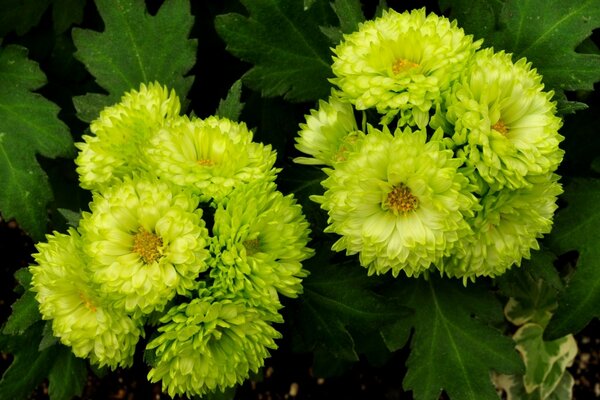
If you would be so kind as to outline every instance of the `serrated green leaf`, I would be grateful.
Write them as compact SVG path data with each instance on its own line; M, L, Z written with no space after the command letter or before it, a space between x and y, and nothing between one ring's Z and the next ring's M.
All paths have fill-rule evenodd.
M47 321L44 326L42 333L42 337L39 344L38 349L40 352L58 343L58 339L53 334L52 325L52 321Z
M237 80L231 87L225 99L221 99L215 114L221 117L227 118L233 121L238 121L242 111L244 107L244 103L241 102L241 98L242 84L241 80Z
M76 396L81 396L87 379L87 371L86 362L82 359L75 356L68 347L59 345L56 354L54 363L48 374L49 385L48 389L48 393L51 400L69 400Z
M12 312L7 321L3 329L3 333L12 335L21 334L41 318L38 308L38 303L35 298L35 294L30 291L26 291L23 296L16 300L12 307Z
M36 240L42 240L46 231L47 219L47 204L53 199L46 174L42 169L36 158L37 154L50 158L69 156L73 153L72 140L66 125L57 118L58 107L38 94L31 92L45 85L46 79L36 63L27 58L27 49L13 45L0 49L0 188L0 211L5 219L15 218L20 226Z
M138 88L140 84L156 81L175 89L180 98L185 99L194 78L186 75L195 63L197 40L188 38L194 21L190 11L190 3L185 0L166 0L155 16L151 16L147 11L143 0L96 0L96 5L104 22L105 30L101 32L81 29L73 29L73 39L77 48L76 57L83 62L101 87L108 92L108 97L102 101L99 94L77 98L76 103L80 118L88 122L97 116L103 104L116 103L124 92Z
M80 23L83 19L84 8L87 0L53 0L53 8L52 12L54 28L55 33L61 33L70 28L73 24Z
M430 278L428 282L423 279L407 281L400 291L408 306L414 309L412 320L415 330L411 344L411 352L407 362L408 371L403 382L406 389L413 390L415 400L437 400L443 390L453 399L477 400L492 399L497 400L497 395L490 381L489 375L491 370L515 374L523 372L523 365L514 347L514 342L483 321L502 319L501 307L492 293L475 284L464 287L456 280Z
M77 228L82 215L81 211L76 212L68 209L60 208L56 210L65 218L65 219L68 225Z
M322 256L318 256L307 262L306 267L312 274L303 281L304 295L294 303L293 322L302 337L304 343L310 350L317 349L324 350L341 360L356 361L358 357L351 331L360 331L364 335L370 335L375 340L383 341L379 331L384 327L393 323L409 314L408 310L400 305L399 300L377 294L374 289L378 282L376 278L367 276L365 269L355 263L331 264ZM328 251L324 249L316 254L329 255Z
M30 286L31 285L32 275L28 268L21 268L14 273L14 276L21 286L27 290Z
M565 188L564 200L569 204L556 215L554 228L549 240L551 246L558 255L573 250L579 251L579 255L576 270L570 279L566 287L565 292L560 295L558 308L546 329L545 337L551 339L562 337L569 333L576 333L580 330L594 317L600 317L600 247L598 241L600 233L600 180L590 179L576 179Z
M282 96L291 101L301 101L314 100L326 97L331 89L328 80L332 75L330 66L331 60L328 41L320 32L319 27L331 24L331 10L325 2L317 2L308 9L304 9L301 1L264 0L241 0L251 16L247 17L234 13L216 16L215 26L219 34L227 44L227 50L241 59L254 65L242 78L249 87L260 92L267 97Z
M491 36L487 44L514 53L515 60L525 56L543 76L543 80L548 90L554 89L561 98L564 90L593 90L593 84L600 80L600 55L579 53L575 51L576 47L592 34L593 30L600 27L600 8L597 0L506 0L501 12L499 20L502 29Z
M30 329L23 335L16 338L18 345L14 347L14 357L13 361L9 367L4 373L0 382L0 399L25 399L46 376L54 361L56 353L56 347L52 347L39 353L37 343L40 339L41 325L37 324Z
M334 0L332 6L340 22L340 28L343 33L350 33L355 31L358 29L358 25L365 20L365 17L362 10L361 3L359 0Z
M38 23L44 13L51 3L51 0L3 0L1 5L0 20L0 37L4 37L8 33L13 31L18 35L22 35L29 31L34 26Z
M504 1L474 0L440 0L439 4L442 11L450 10L450 19L458 19L460 27L464 29L466 33L474 35L475 40L487 37L496 29L496 21L500 13Z

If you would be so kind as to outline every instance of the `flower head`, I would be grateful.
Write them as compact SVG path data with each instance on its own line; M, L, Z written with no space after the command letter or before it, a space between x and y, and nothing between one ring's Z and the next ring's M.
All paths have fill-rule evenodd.
M215 285L220 286L229 291L246 291L250 297L254 292L264 298L264 290L271 287L287 297L295 297L302 292L301 280L309 274L302 267L302 261L312 256L313 251L306 247L309 240L309 225L302 213L302 209L291 195L285 196L278 191L274 183L262 180L236 188L230 195L224 205L220 205L215 212L213 234L219 248L219 262L211 271L211 276L215 278Z
M164 324L157 330L161 333L147 345L147 349L155 349L157 360L147 377L153 382L162 381L163 389L171 395L202 395L217 390L222 391L241 382L248 377L250 371L256 372L263 364L265 358L269 356L269 349L278 348L274 340L282 336L271 326L271 322L281 322L281 318L277 312L266 315L247 305L240 299L232 299L211 295L204 289L198 298L173 308L160 320Z
M212 117L203 120L197 119L192 120L182 117L160 131L151 141L151 146L147 150L148 158L153 165L158 176L180 186L191 188L199 194L203 200L221 200L238 185L260 179L274 179L277 170L273 168L277 156L270 146L252 142L252 134L243 123L236 123L224 118Z
M118 104L103 109L98 118L91 123L90 128L94 136L86 135L82 137L85 142L75 143L80 152L76 160L81 186L87 189L100 190L109 186L117 180L141 170L147 169L143 156L143 149L147 144L149 140L169 119L178 115L180 110L179 100L174 91L169 92L167 88L155 83L146 84L142 84L139 91L133 90L126 93Z
M562 121L555 114L555 103L551 101L552 92L544 92L540 77L523 58L513 64L510 55L503 52L495 53L489 48L477 53L470 67L456 84L446 103L447 110L446 118L453 126L453 138L457 145L464 145L462 152L467 161L495 191L503 188L516 189L529 185L529 176L534 175L544 175L555 170L562 159L564 153L558 146L563 137L558 133Z
M335 251L346 250L347 255L359 253L360 263L369 269L369 274L380 274L391 270L395 277L402 270L409 276L418 275L450 253L455 243L471 231L464 218L477 207L475 198L469 191L466 177L456 172L462 161L454 158L452 151L444 149L439 139L440 130L428 142L426 131L413 132L407 127L404 131L397 130L394 136L386 128L383 132L372 128L356 152L349 155L346 162L338 164L334 170L328 170L329 177L321 184L327 189L323 196L313 196L329 214L329 226L325 232L334 232L342 236L333 246Z
M32 289L35 293L43 319L52 321L53 334L65 345L70 346L74 354L79 357L89 357L92 363L113 368L132 365L136 342L143 333L138 322L132 319L121 310L114 308L100 296L90 278L87 259L82 249L81 237L75 229L70 229L68 236L57 232L47 236L47 243L40 243L36 245L38 252L34 256L37 265L29 267L32 274Z
M317 165L322 164L331 166L336 162L345 159L345 155L364 134L358 130L352 105L341 101L333 95L328 102L320 100L318 110L311 110L311 114L306 116L306 124L300 124L299 135L296 139L296 148L311 157L298 157L294 161L301 164Z
M474 231L473 235L462 238L454 253L440 264L441 270L449 276L460 277L466 280L481 276L493 277L502 274L514 264L520 265L522 258L529 259L531 249L539 249L538 239L551 231L554 213L557 208L556 202L557 196L563 193L556 174L548 174L535 179L530 187L513 190L504 190L489 193L481 199L482 208L469 221Z
M127 180L101 193L96 193L90 207L92 213L84 213L80 226L85 238L85 248L93 262L94 279L100 286L103 293L111 298L117 306L131 312L147 314L155 310L162 310L166 303L177 294L185 294L196 287L195 281L199 273L207 270L208 242L208 233L200 210L196 210L198 199L166 183L154 179L136 178Z
M429 111L435 103L440 101L442 93L449 88L451 82L457 77L472 55L479 46L480 42L473 43L471 36L466 36L462 29L458 28L456 22L433 14L426 15L425 8L399 14L391 9L375 20L362 23L358 31L345 36L343 42L334 49L335 54L332 69L335 76L331 81L341 89L335 93L343 99L350 101L360 110L376 107L379 113L385 114L402 110L411 112L415 123L422 129L427 124Z

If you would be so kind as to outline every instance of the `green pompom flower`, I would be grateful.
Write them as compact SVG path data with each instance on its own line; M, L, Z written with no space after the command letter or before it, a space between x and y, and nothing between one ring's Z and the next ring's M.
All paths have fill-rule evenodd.
M384 132L372 128L356 153L350 154L346 162L338 164L334 170L327 170L329 177L321 183L327 189L323 196L312 196L329 214L329 225L325 231L337 233L342 236L333 246L333 250L340 251L345 249L347 254L359 254L360 263L369 269L369 274L383 274L390 270L395 277L403 270L408 276L418 275L450 253L458 240L471 232L464 218L473 213L477 206L476 200L469 190L466 177L456 172L462 161L454 158L451 150L444 150L440 140L441 130L428 141L426 131L397 130L394 136L385 128Z
M238 185L261 179L274 180L277 170L273 168L276 158L275 152L271 150L271 146L252 142L253 136L244 123L236 123L224 118L212 117L203 120L197 119L192 120L182 117L160 131L151 141L151 145L147 150L148 158L152 162L159 177L180 186L196 191L204 201L214 200L219 202Z
M333 50L335 54L332 69L336 77L331 80L341 90L334 92L341 98L354 104L359 111L374 107L382 114L393 113L400 111L410 112L416 124L421 128L425 127L429 118L429 110L441 99L441 95L459 75L461 71L479 46L480 42L473 43L471 36L465 35L462 29L458 28L456 22L433 14L426 16L425 8L409 12L399 13L389 10L375 20L362 23L358 31L344 36L344 41Z
M292 195L285 196L277 190L274 183L263 180L236 188L230 195L224 205L220 205L215 212L213 232L218 247L219 259L211 273L217 287L229 292L245 291L249 296L258 295L262 300L268 295L268 289L273 288L286 297L295 297L302 292L301 280L309 274L302 267L302 261L312 256L313 251L306 247L309 240L309 225Z
M557 146L564 139L558 132L562 122L556 115L555 103L551 101L553 92L544 92L540 77L523 58L513 64L510 55L503 52L495 53L489 48L477 53L470 67L453 89L452 95L447 99L447 109L446 118L453 126L453 138L457 145L464 145L463 151L469 165L475 167L480 176L495 190L500 190L505 187L513 189L529 186L529 176L534 175L545 175L556 170L563 157L564 152Z
M89 357L91 362L100 366L108 366L113 369L119 366L128 366L132 365L136 342L143 333L138 322L132 319L122 311L114 308L99 295L90 279L89 262L82 250L82 239L75 229L70 229L68 235L56 232L52 235L47 235L47 243L39 243L35 246L39 252L33 255L38 266L31 266L32 280L32 290L36 292L36 298L43 319L52 321L53 334L65 345L70 347L75 355L82 358Z
M96 193L90 207L92 213L84 213L80 223L81 231L85 238L85 248L93 263L94 279L100 286L104 294L113 300L115 305L130 312L147 314L156 310L160 311L175 294L185 294L196 287L195 281L199 274L207 269L208 245L208 233L200 210L196 210L198 199L166 183L155 180L136 178L127 180L101 193Z
M559 177L553 173L545 176L536 177L531 186L513 191L509 190L488 193L481 200L482 209L469 221L474 231L474 235L463 238L452 256L445 260L440 269L449 276L460 277L465 281L480 276L497 276L502 274L514 264L520 265L522 258L529 259L531 249L539 250L538 239L551 231L557 198L562 192L562 188L558 181Z
M358 130L352 105L341 101L333 95L328 102L320 100L318 110L311 110L310 115L306 115L306 124L300 124L299 135L296 139L296 148L302 152L313 157L299 157L294 159L295 163L313 165L325 165L332 166L335 162L344 160L347 152L351 151L355 144L364 134Z
M157 359L148 375L148 379L154 382L162 380L162 387L170 396L181 395L201 395L218 390L222 391L244 381L249 375L250 371L257 372L269 355L269 349L277 349L275 340L282 336L271 326L271 322L283 322L277 311L267 315L247 306L242 299L231 299L213 296L202 290L199 298L194 299L189 303L174 307L160 320L164 325L158 328L160 335L151 341L146 348L150 350L155 349Z
M76 143L76 147L81 151L75 161L80 178L80 183L83 188L94 190L101 190L110 186L117 180L126 176L130 176L136 171L141 171L149 169L143 156L143 150L149 140L169 119L177 116L180 111L180 102L174 91L166 88L157 83L151 83L147 85L142 84L139 91L132 90L124 95L118 104L104 108L97 119L92 122L90 128L94 136L82 135L84 142Z

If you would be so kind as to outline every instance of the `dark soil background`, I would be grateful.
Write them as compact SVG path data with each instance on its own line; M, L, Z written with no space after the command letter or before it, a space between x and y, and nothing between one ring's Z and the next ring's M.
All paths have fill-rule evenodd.
M291 351L289 342L285 339L291 335L285 335L279 343L279 347L266 362L263 371L256 377L245 382L237 391L236 398L258 400L307 399L380 399L385 400L412 399L411 393L402 391L401 381L405 373L404 363L406 355L405 351L396 352L383 366L374 366L362 359L339 376L325 378L314 375L312 364L312 356L308 354L298 354ZM146 379L147 369L141 360L130 369L119 369L100 378L90 372L82 399L106 399L123 400L146 399L158 400L171 398L162 392L159 384L151 384ZM31 255L34 251L33 241L13 222L7 222L0 219L0 253L2 257L0 299L0 322L5 322L11 311L10 305L16 300L15 288L16 282L12 276L15 270L28 265L32 260ZM570 371L575 378L574 399L581 400L600 398L600 322L596 319L576 336L580 351ZM29 399L48 399L47 385L44 381L31 395ZM4 373L12 359L10 354L0 353L0 373Z

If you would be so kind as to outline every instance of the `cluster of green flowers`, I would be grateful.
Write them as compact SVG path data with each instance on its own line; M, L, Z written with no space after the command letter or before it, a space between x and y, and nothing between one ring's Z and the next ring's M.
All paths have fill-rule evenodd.
M271 324L282 322L280 296L295 297L302 291L301 281L307 274L300 263L313 254L307 246L309 229L300 207L292 196L285 196L277 190L274 180L278 171L274 166L276 155L269 146L253 142L253 135L244 124L217 117L202 119L181 116L178 96L158 84L149 84L124 95L120 103L104 109L91 126L92 135L84 135L76 161L82 187L92 190L93 196L89 212L84 212L77 228L71 228L67 234L55 232L37 246L36 265L30 267L33 285L43 318L51 321L53 333L79 357L85 357L95 364L112 368L132 365L137 341L151 331L146 350L151 356L149 379L163 382L163 389L173 396L178 394L199 395L233 386L261 367L280 334ZM212 228L206 225L208 218L213 222Z
M559 144L563 138L558 132L561 125L551 93L545 91L540 76L524 58L514 63L510 54L480 48L482 43L465 34L454 22L421 9L402 13L391 10L374 20L363 23L334 49L332 93L328 101L321 101L301 125L296 148L311 157L299 157L295 161L302 164L322 165L327 177L322 183L325 193L311 197L329 214L327 231L342 235L333 246L334 250L358 255L361 264L372 274L392 273L396 277L402 270L408 277L436 271L444 275L462 278L465 283L478 277L499 275L538 248L538 239L550 231L557 197L563 191L554 172L564 156Z

